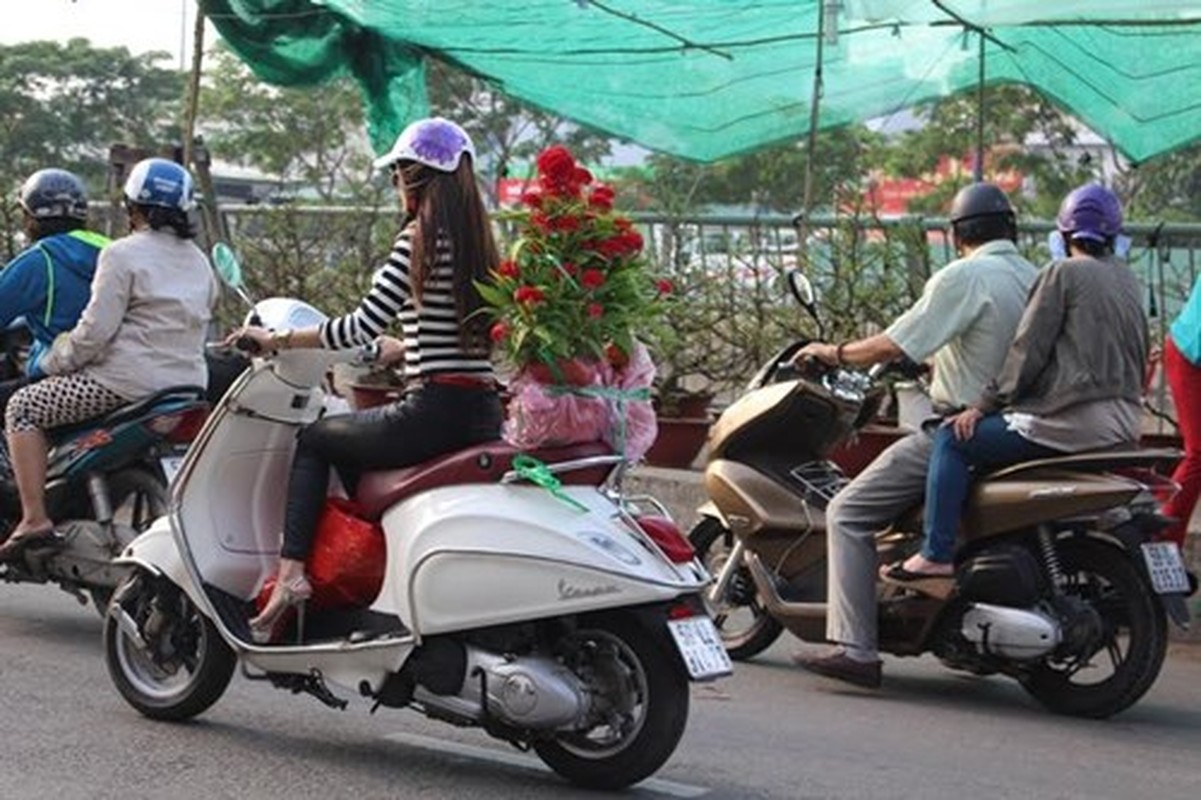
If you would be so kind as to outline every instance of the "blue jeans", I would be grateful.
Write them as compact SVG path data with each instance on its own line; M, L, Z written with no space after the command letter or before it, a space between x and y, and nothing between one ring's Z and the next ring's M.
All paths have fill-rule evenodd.
M974 479L973 473L983 469L990 470L1024 461L1060 455L1059 451L1030 441L1008 427L1006 420L999 413L980 418L972 437L966 441L958 441L951 426L943 426L935 433L926 486L925 535L922 555L930 561L942 563L953 563L959 522Z

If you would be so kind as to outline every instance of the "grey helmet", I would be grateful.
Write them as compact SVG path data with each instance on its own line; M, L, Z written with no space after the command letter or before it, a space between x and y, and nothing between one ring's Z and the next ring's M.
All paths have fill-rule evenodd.
M1000 188L990 183L980 182L971 184L959 190L952 202L949 217L952 224L966 220L985 216L1002 215L1015 216L1015 212L1006 195Z
M88 214L88 203L85 186L80 178L65 170L54 168L46 168L38 171L29 176L23 184L19 194L19 201L21 208L32 217L39 220L54 219L72 219L86 221Z

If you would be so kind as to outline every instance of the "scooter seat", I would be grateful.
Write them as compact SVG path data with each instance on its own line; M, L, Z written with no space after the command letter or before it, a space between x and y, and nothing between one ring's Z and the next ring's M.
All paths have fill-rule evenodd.
M498 439L406 468L365 473L358 482L355 499L361 513L369 519L378 519L387 508L413 494L443 486L473 483L494 483L512 468L513 458L522 453L549 464L613 454L612 450L602 442L591 442L561 447L522 451ZM611 469L611 464L559 473L557 477L564 485L598 485L604 481Z
M1127 446L1119 446L1018 463L999 468L982 476L989 481L1019 477L1026 473L1050 469L1083 472L1100 472L1123 468L1160 468L1171 469L1182 456L1181 451L1169 448L1139 449Z
M148 396L132 404L123 406L105 416L87 420L81 423L53 428L48 431L52 443L64 442L84 432L100 428L112 429L124 423L145 416L157 405L170 402L184 404L205 402L205 388L196 386L177 386L168 388Z

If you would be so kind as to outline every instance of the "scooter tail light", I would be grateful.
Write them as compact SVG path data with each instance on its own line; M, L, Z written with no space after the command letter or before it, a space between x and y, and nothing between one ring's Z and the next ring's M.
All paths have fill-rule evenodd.
M209 409L205 406L186 409L178 412L159 415L148 420L145 424L148 429L168 442L174 444L188 444L195 439L207 418Z
M1180 485L1170 478L1147 468L1123 468L1114 470L1115 474L1141 483L1145 492L1151 496L1161 507L1167 504L1180 490Z
M678 564L685 564L693 561L695 557L695 551L687 539L673 521L665 517L648 515L635 518L638 525L663 552L671 562Z

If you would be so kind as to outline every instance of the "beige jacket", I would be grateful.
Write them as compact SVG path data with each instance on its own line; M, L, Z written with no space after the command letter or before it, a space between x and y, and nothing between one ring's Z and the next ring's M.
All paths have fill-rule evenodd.
M132 401L169 387L184 385L205 386L207 378L203 348L208 325L219 290L207 257L192 241L179 238L169 231L140 230L113 243L101 251L91 290L91 299L75 328L59 336L40 363L47 374L56 375L79 372L91 378L117 394Z

